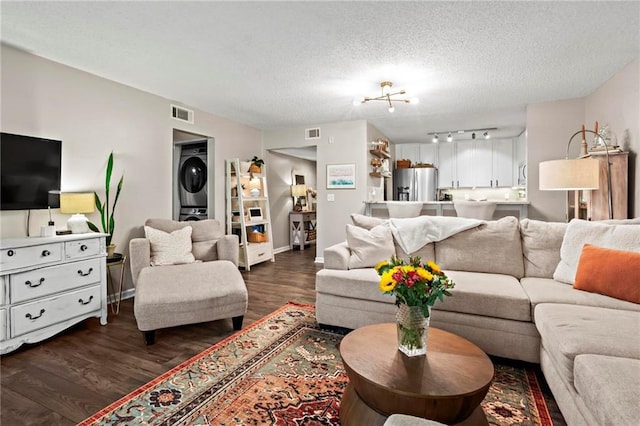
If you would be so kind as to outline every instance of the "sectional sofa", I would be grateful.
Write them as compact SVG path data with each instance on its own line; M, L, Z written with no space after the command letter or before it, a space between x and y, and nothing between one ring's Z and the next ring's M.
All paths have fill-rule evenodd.
M525 219L520 222L514 217L507 217L460 232L445 239L428 244L411 254L435 260L456 284L451 296L433 308L430 325L455 333L475 343L490 355L538 363L563 414L569 425L637 425L640 413L640 304L614 297L574 288L573 283L584 243L628 251L632 256L640 251L640 220L597 223L575 220L569 224L545 222ZM369 324L394 321L396 309L393 297L381 293L378 288L378 277L373 267L381 258L361 259L367 251L360 240L351 247L346 241L324 250L324 267L316 276L316 316L320 324L354 329ZM354 225L373 234L388 225L383 219L352 214ZM395 241L395 255L405 258L409 256ZM640 274L632 282L640 292ZM618 258L603 256L607 266Z

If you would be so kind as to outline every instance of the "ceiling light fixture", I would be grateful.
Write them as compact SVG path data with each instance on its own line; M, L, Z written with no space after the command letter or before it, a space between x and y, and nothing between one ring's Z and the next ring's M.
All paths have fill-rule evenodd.
M453 138L452 134L455 133L458 135L461 135L461 139L465 139L464 138L465 133L471 133L471 139L475 140L477 135L481 133L484 139L491 139L490 131L498 130L498 128L481 128L477 129L470 129L453 131L443 132L431 132L426 135L433 135L432 141L435 143L437 139L437 133L448 133L446 138L447 142L452 142Z
M483 134L484 138L486 139L490 139L490 135L488 131L485 131Z
M381 96L375 97L361 97L354 99L353 103L355 107L356 106L370 101L383 101L387 103L389 112L394 112L395 110L393 102L401 102L406 103L415 104L419 103L419 99L414 97L409 99L403 98L393 98L393 96L399 95L403 95L406 93L405 90L400 90L396 92L391 92L391 88L393 87L393 83L389 81L384 81L380 83L381 89Z
M471 137L474 141L476 137L476 133L474 131L471 135Z
M433 143L438 143L438 134L434 134L432 140Z
M451 132L449 132L447 138L447 142L452 142L453 140Z

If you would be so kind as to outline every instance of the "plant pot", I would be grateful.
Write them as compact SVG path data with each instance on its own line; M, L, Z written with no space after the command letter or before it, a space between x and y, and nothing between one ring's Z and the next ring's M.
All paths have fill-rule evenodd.
M429 319L424 316L422 309L418 306L409 306L401 303L396 314L398 349L406 355L410 357L424 355L426 354Z
M108 258L112 258L113 257L115 253L116 245L114 244L110 244L106 246L107 252L107 256Z

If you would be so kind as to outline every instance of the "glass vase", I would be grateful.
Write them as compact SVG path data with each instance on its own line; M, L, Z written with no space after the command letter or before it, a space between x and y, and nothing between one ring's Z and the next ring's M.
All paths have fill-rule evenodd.
M427 339L429 323L429 318L425 317L420 306L409 306L401 303L398 307L396 315L398 349L409 357L425 355L427 348Z

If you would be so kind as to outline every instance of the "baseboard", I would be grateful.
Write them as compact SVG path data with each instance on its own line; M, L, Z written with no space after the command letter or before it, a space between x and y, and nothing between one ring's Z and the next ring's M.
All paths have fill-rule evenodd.
M291 246L285 246L278 248L274 249L274 254L277 254L292 250L291 249Z
M133 288L129 289L123 290L122 295L122 300L133 298L135 295L135 288ZM117 301L117 294L112 295L108 293L107 298L108 302L111 303Z

